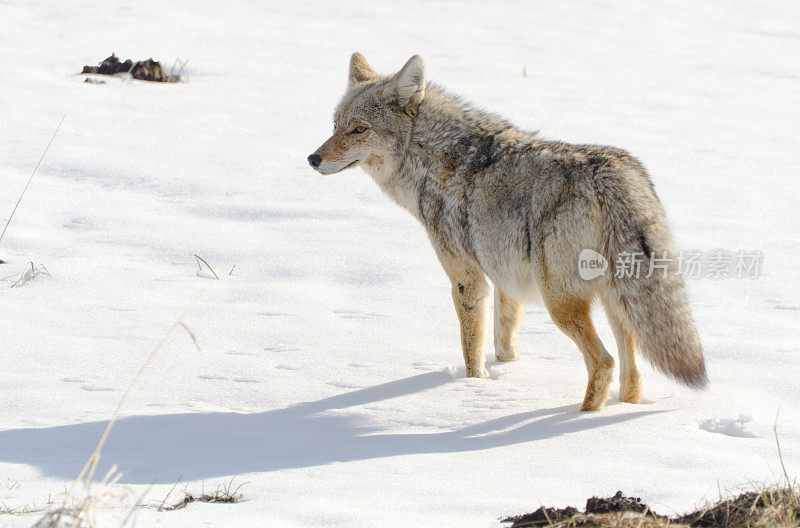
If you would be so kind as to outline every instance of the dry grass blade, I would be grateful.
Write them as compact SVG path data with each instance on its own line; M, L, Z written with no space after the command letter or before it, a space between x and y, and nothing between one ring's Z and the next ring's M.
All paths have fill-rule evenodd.
M0 236L0 242L1 242L16 211L31 182L35 175L45 156L54 140L64 121L66 115L63 115L58 125L34 169L28 181L18 199L10 215Z
M139 496L135 504L130 509L127 515L121 524L119 528L123 528L128 525L128 522L133 518L135 513L142 504L143 501L149 492L152 485L151 485Z
M776 416L775 422L773 428L779 459L786 482L786 484L789 490L794 491L793 483L790 478L787 471L784 461L779 438L777 424L778 422L779 412Z
M193 255L197 261L199 269L202 271L201 261L207 268L208 268L217 280L219 280L219 277L210 265L209 265L207 261L198 255L197 254L193 254Z
M173 486L169 491L162 501L158 508L158 511L161 511L163 509L167 499L171 494L180 482L182 479L182 475L181 475Z
M94 526L93 515L98 508L116 499L120 499L123 495L113 488L123 474L117 471L117 466L113 466L99 484L99 491L91 493L86 489L75 506L62 507L55 511L48 513L35 524L33 528L47 528L66 527L79 528L85 526Z
M189 59L184 60L181 65L177 75L174 77L179 80L183 79L186 80L184 77L184 72L185 68L189 61Z
M168 78L172 78L174 76L174 72L175 68L180 61L180 58L176 58L171 67L169 71Z
M202 351L195 335L189 327L183 321L179 321L177 324L184 329L189 336L196 349L200 354Z
M131 73L136 65L135 61L127 71L124 76L122 76L121 80L120 85L124 84L127 80L133 79Z
M641 518L638 523L636 528L642 528L642 525L646 519L650 509L649 504L641 515Z
M550 517L548 513L546 508L543 508L542 511L544 515L549 526L553 526L553 522Z
M110 488L122 477L121 473L116 472L116 465L112 468L100 482L101 490L100 495L89 492L100 457L102 449L116 421L123 406L132 390L147 368L178 328L183 328L188 332L198 350L196 338L184 321L185 317L196 305L202 296L202 291L184 311L176 322L172 325L141 366L121 397L97 445L71 486L65 497L61 507L56 510L45 515L34 527L39 528L60 528L66 526L77 528L85 526L92 526L91 513L98 507L108 501L108 497L113 495ZM72 507L71 502L75 495L79 484L83 484L83 492L82 497L77 506Z
M43 266L36 267L32 261L30 263L30 268L26 268L22 275L20 277L15 283L11 285L11 288L16 288L22 286L31 280L41 275L44 275L50 277L51 275L47 269Z

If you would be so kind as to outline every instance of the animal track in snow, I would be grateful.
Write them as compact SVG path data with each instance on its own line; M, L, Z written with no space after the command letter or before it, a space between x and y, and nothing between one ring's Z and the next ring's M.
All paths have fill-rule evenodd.
M508 407L500 403L487 402L477 401L468 402L462 403L462 406L477 409L503 409Z
M84 385L80 387L83 390L93 392L97 391L98 392L105 392L116 391L119 389L112 387L108 387L93 385Z
M256 314L260 316L271 317L277 317L292 316L296 314L276 311L268 311L266 312L259 312Z
M373 319L386 317L382 314L373 312L362 312L355 310L335 310L332 312L340 317L346 319Z
M553 333L553 331L551 330L529 329L524 329L519 331L519 334L530 335L545 335Z
M86 218L72 217L62 222L62 227L67 229L78 230L86 229L91 227L92 223Z
M248 352L236 350L232 350L232 351L225 352L226 355L243 356L254 356L255 354L251 352Z
M700 428L709 432L722 434L727 436L743 438L757 438L758 435L746 430L746 424L753 421L751 417L745 415L741 415L737 418L715 418L703 421L699 425Z
M539 355L535 357L538 359L549 361L558 361L564 359L564 357L559 355Z
M283 347L277 346L279 347L266 347L265 346L264 351L271 352L292 352L301 351L302 349L298 347Z
M772 308L777 310L781 310L796 311L800 310L800 306L785 304L778 299L771 298L766 300L766 302L773 305Z
M349 383L345 382L341 382L334 381L330 382L326 382L328 383L326 384L337 388L348 389L359 389L363 388L362 386Z
M414 362L410 364L414 370L420 370L430 372L441 370L441 368L428 363L420 362Z
M358 368L372 368L376 366L375 364L363 363L356 362L347 363L349 367Z

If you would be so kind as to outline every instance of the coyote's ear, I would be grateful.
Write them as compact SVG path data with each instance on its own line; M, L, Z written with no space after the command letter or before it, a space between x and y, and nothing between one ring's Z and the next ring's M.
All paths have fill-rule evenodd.
M349 74L349 84L355 84L376 79L380 76L370 67L364 56L357 52L352 54L350 61Z
M415 112L418 105L423 101L425 93L425 66L421 55L413 55L396 76L395 80L398 102L404 109L408 109Z

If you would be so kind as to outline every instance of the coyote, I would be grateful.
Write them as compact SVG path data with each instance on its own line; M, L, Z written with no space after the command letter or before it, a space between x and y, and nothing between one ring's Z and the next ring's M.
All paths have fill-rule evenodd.
M577 344L584 357L589 379L581 411L601 410L609 394L614 360L601 343L590 319L590 304L597 298L603 305L617 343L620 366L620 400L630 403L641 403L641 376L635 363L637 345L656 368L691 387L701 388L708 384L700 341L685 297L683 281L675 269L674 248L660 201L642 164L624 150L607 146L577 145L542 139L535 133L520 130L502 118L476 108L427 80L422 57L413 55L398 73L386 77L376 73L361 54L351 55L348 87L334 114L334 134L307 159L311 166L325 176L359 165L384 192L422 223L452 286L452 295L461 328L461 343L468 377L488 378L483 358L489 289L486 278L494 284L494 347L498 361L516 361L516 335L526 302L543 302L556 326ZM624 276L609 271L585 281L579 273L578 256L589 248L614 264L621 255L640 254L643 269L657 256L670 263L655 273Z

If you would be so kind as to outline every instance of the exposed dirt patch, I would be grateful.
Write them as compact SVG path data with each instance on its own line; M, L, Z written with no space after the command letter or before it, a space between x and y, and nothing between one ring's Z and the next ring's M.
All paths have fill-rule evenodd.
M800 498L795 490L774 488L756 492L743 493L733 498L721 501L680 517L668 517L656 514L638 498L627 497L621 491L608 498L589 498L583 513L572 507L561 509L541 507L532 513L503 519L504 522L512 522L512 528L528 528L541 527L564 528L715 528L800 527Z
M211 494L204 494L196 497L188 493L185 495L183 500L175 504L161 508L166 511L178 510L184 508L189 504L195 502L218 503L233 503L241 501L241 495L229 494L221 494L217 493Z
M627 497L619 490L614 496L607 498L603 498L593 497L587 500L585 511L588 515L590 513L599 514L617 512L636 512L638 513L645 512L648 508L646 504L642 503L640 498Z
M84 66L81 73L86 74L114 75L120 73L129 73L133 78L146 81L159 82L180 82L184 67L186 63L182 63L178 72L174 72L175 66L167 73L160 63L150 58L143 61L135 61L128 59L122 62L113 52L112 55L103 60L98 66Z
M628 521L635 519L637 523L643 519L658 522L663 518L649 511L649 507L638 498L626 496L619 490L614 496L606 498L593 497L587 500L586 506L583 513L573 507L558 509L541 507L532 513L505 519L506 523L511 520L513 528L544 527L556 526L573 527L591 527L628 526ZM651 526L644 523L642 526Z
M713 527L773 526L800 526L800 497L788 490L766 490L761 492L748 492L731 499L721 501L706 508L678 518L676 521L698 528ZM794 519L795 524L782 524L781 520L790 518Z
M560 509L541 507L531 513L525 514L520 516L503 519L504 522L513 521L513 527L519 527L523 526L527 527L548 526L553 523L572 518L580 512L576 508L570 507Z

